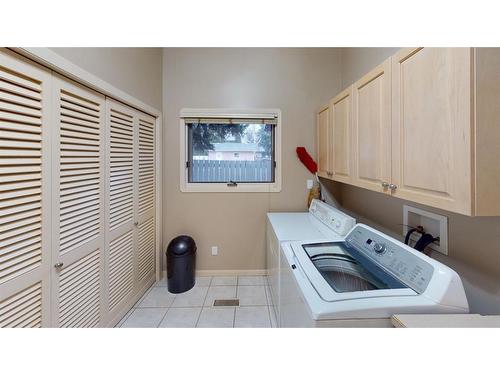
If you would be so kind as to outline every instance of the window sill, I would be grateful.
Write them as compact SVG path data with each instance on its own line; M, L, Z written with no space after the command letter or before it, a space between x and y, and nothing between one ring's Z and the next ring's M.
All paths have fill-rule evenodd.
M225 183L183 183L180 188L181 192L186 193L248 193L279 193L281 190L281 184L277 182L275 183L268 183L270 184L262 183L258 184L246 183L239 184L236 186L229 186Z

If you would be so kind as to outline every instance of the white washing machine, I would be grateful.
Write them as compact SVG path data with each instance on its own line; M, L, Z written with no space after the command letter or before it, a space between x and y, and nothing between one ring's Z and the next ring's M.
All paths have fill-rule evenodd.
M390 317L394 314L446 314L468 313L468 304L461 280L455 271L389 236L363 224L356 224L342 241L326 241L306 240L282 243L281 250L280 303L281 327L355 327L390 326Z
M267 249L266 251L269 288L271 292L271 300L273 319L273 325L279 326L280 314L279 310L280 286L280 245L286 241L290 241L311 239L319 241L335 241L342 240L345 236L355 224L355 219L345 214L341 211L329 205L318 200L313 200L309 208L309 212L289 212L267 213Z

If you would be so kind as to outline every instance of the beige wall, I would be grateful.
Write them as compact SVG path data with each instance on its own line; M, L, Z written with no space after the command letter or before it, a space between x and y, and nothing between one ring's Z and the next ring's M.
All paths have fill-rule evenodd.
M372 47L368 48L341 48L341 76L342 88L345 88L360 78L372 68L394 54L399 48L377 48Z
M87 71L97 76L116 87L160 111L162 105L162 48L50 48L55 52Z
M304 146L314 155L315 127L315 110L340 89L340 55L338 49L295 49L193 48L183 49L165 48L163 58L163 104L165 131L163 143L164 161L164 249L170 239L180 234L192 235L198 244L197 269L205 270L265 269L265 216L267 211L284 210L305 210L307 193L305 180L312 177L298 161L295 152L296 146ZM280 108L282 112L282 135L283 190L279 193L181 193L179 185L179 112L182 107L205 108L229 107L238 108ZM213 245L219 246L219 256L211 256L209 248Z

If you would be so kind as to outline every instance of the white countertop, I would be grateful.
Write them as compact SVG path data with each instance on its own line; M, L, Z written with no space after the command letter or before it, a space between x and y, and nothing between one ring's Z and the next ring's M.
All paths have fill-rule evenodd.
M500 316L496 315L489 315L485 316L477 314L396 314L391 317L391 322L395 328L500 328Z

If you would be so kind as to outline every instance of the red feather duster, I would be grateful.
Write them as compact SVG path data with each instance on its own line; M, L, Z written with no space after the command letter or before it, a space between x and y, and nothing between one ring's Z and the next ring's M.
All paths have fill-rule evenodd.
M299 159L311 173L315 174L317 171L317 164L312 158L304 147L297 147L296 150Z

